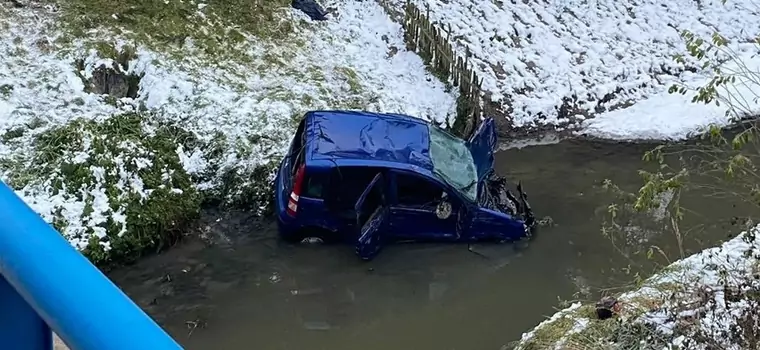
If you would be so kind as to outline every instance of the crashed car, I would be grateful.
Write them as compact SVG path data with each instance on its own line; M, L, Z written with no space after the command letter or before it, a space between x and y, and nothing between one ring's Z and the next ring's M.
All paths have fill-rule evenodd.
M355 245L357 255L365 260L373 259L385 244L398 241L514 241L528 236L535 222L533 213L521 186L517 186L517 197L512 193L506 180L494 173L493 166L497 138L493 119L486 119L468 141L456 137L432 124L411 116L348 111L314 111L306 113L297 129L288 153L281 162L275 180L275 205L281 238L296 242L315 237L324 241L348 241Z

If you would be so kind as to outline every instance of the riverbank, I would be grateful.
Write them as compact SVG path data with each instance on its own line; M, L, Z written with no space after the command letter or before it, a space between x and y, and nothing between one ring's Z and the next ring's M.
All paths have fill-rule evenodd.
M456 53L464 57L468 52L471 65L483 82L485 110L500 117L505 136L519 136L530 130L566 129L593 136L620 139L675 139L713 123L727 125L726 109L691 105L691 96L669 95L668 90L675 83L692 91L712 79L712 67L686 54L687 50L681 35L685 29L708 43L716 31L726 39L730 49L708 52L704 58L723 63L728 55L748 61L755 52L754 44L759 16L752 0L716 1L675 0L666 4L656 1L618 1L604 0L589 2L543 1L536 2L472 0L454 2L435 0L413 0L420 8L428 8L429 16L446 34L454 45ZM405 0L386 0L400 8ZM686 56L679 63L673 59L677 54ZM738 71L727 67L724 72Z
M558 312L525 334L516 346L515 350L546 349L594 349L601 348L624 349L632 348L649 349L677 348L682 349L753 349L760 345L760 262L760 225L739 234L717 247L710 248L673 263L654 276L649 278L634 290L616 297L622 308L612 319L597 320L594 304L578 302Z

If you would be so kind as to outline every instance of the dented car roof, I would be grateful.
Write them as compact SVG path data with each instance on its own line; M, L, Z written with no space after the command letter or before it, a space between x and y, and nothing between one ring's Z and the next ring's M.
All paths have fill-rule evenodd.
M321 159L353 159L370 161L385 161L413 165L431 171L433 166L430 156L430 133L427 123L419 119L409 116L397 114L387 114L347 111L314 111L306 114L306 146L307 158L316 160Z

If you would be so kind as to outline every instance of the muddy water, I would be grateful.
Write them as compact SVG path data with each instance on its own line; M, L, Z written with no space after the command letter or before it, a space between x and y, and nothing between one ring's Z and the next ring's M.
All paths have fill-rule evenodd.
M518 245L459 245L411 244L390 246L371 263L358 262L349 246L289 245L276 240L274 225L239 212L207 213L201 226L205 239L192 239L168 252L110 274L111 278L188 349L347 349L435 349L496 350L514 340L552 312L558 300L598 298L601 287L622 287L633 281L633 272L650 272L654 261L633 253L657 244L671 259L680 255L675 236L659 214L623 215L617 221L627 233L615 236L615 244L601 235L600 228L608 217L606 208L616 197L600 187L604 179L610 179L626 190L636 190L642 182L635 171L646 166L639 158L651 145L612 144L583 141L566 141L556 144L511 149L498 153L497 170L523 182L537 216L552 218L530 243ZM702 228L688 232L683 244L687 253L727 238L726 233L740 230L723 219L751 212L729 199L719 201L688 192L683 200L693 211L684 226ZM661 263L667 259L654 256Z

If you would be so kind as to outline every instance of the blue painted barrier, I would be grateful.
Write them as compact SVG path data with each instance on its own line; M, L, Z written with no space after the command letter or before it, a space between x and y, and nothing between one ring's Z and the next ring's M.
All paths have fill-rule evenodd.
M47 350L52 349L52 334L50 329L47 325L5 279L0 276L0 311L0 344L0 349L43 349Z
M158 350L182 348L116 286L16 195L10 188L0 180L0 350L47 350L52 348L51 328L70 348L78 350L126 350L145 349Z

